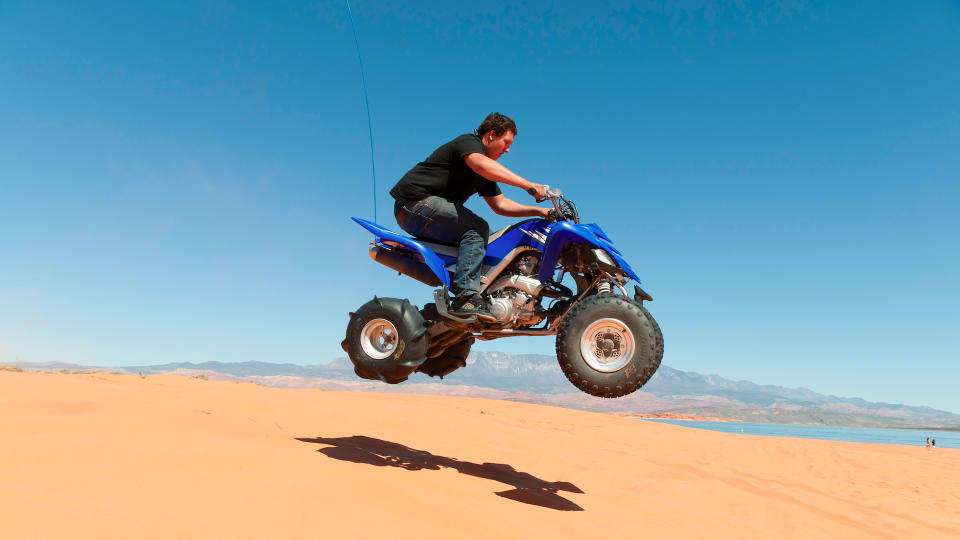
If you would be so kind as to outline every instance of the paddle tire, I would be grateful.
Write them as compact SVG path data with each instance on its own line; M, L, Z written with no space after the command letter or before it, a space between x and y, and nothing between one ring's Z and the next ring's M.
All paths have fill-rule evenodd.
M653 376L660 364L663 352L663 339L656 322L639 303L619 295L604 293L585 298L573 306L558 328L556 350L561 369L570 382L586 393L599 397L610 398L625 396L639 389Z
M347 327L346 338L341 344L355 367L355 373L360 377L395 384L405 381L426 359L427 342L424 321L418 309L405 299L375 297L361 307L351 317Z
M432 377L438 377L442 378L455 370L466 366L466 360L474 340L472 336L461 341L453 344L448 347L438 356L434 358L429 358L420 366L417 370Z

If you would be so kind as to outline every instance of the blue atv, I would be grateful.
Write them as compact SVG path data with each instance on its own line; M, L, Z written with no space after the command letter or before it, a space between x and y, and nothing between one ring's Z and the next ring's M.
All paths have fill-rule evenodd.
M661 329L642 303L653 299L639 287L638 277L598 224L581 224L576 206L557 190L548 190L548 198L554 206L551 220L528 219L492 233L483 263L480 295L484 297L495 320L464 319L448 313L451 272L457 265L458 246L401 235L365 219L351 218L375 236L368 253L377 262L435 288L434 301L419 309L405 299L375 297L351 314L343 346L360 377L395 384L405 381L414 371L441 378L464 366L474 339L487 340L507 337L556 335L556 351L561 369L572 384L590 395L610 398L624 396L642 387L659 368L664 348ZM625 288L630 279L636 281L632 298ZM568 275L576 285L576 292L562 283Z

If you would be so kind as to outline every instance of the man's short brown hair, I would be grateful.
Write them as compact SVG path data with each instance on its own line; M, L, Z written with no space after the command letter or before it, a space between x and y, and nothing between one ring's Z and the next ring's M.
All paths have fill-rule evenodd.
M482 136L487 132L492 131L496 137L499 137L508 131L510 131L517 135L517 128L515 122L510 118L497 112L493 112L487 116L481 124L475 131L478 136Z

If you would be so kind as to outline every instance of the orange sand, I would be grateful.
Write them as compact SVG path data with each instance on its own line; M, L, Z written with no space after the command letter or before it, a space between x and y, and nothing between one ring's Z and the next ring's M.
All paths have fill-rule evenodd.
M473 398L274 389L247 383L214 382L176 376L82 375L0 372L0 538L154 537L227 538L426 538L668 538L960 538L960 451L723 434L602 414Z

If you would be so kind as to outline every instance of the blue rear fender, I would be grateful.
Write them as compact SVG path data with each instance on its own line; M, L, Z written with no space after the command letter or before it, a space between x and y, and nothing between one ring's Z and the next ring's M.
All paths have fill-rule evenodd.
M443 262L438 255L415 239L398 234L375 223L356 217L350 218L356 222L375 236L375 241L379 244L384 241L394 242L400 244L419 255L423 260L423 262L446 288L450 288L450 278Z
M551 225L540 266L539 281L545 282L550 280L561 252L566 245L571 242L585 242L605 251L625 274L639 283L640 279L625 260L620 252L613 245L609 238L597 224L575 224L564 221L560 221Z

